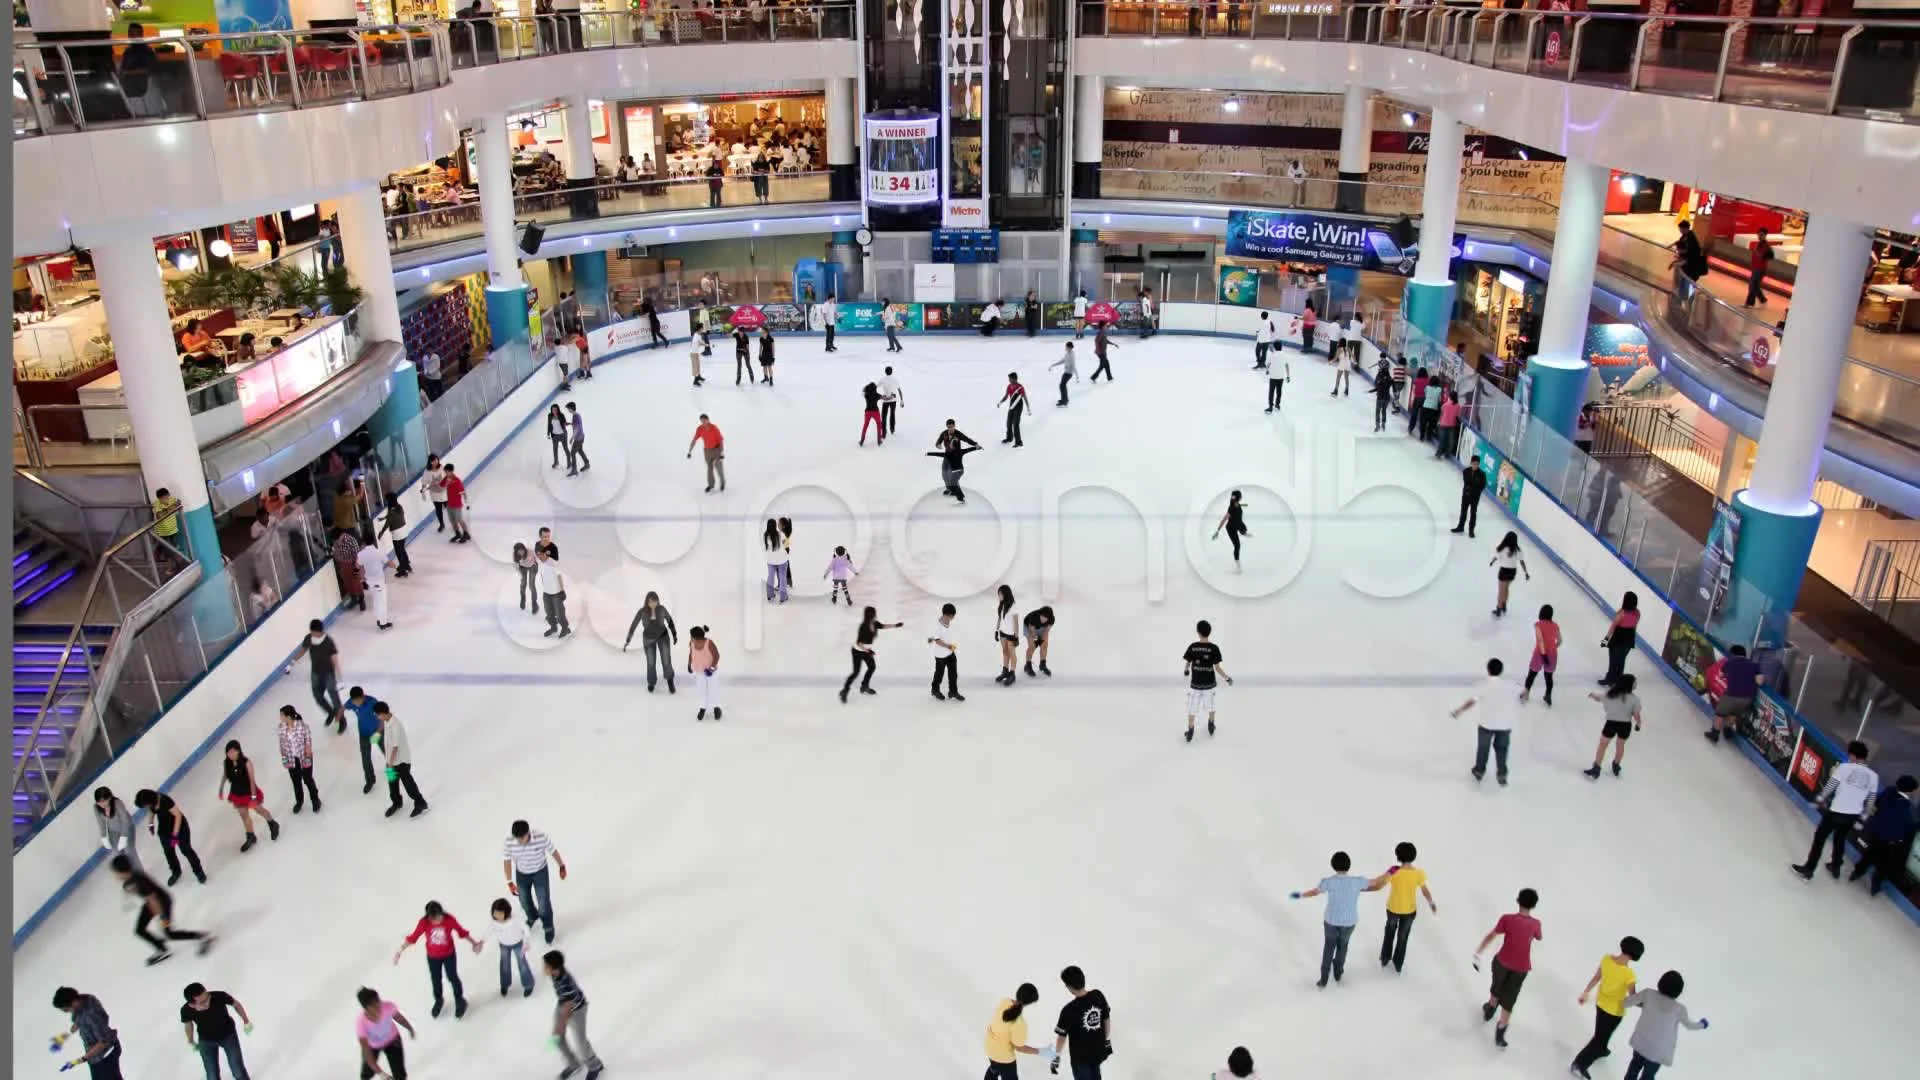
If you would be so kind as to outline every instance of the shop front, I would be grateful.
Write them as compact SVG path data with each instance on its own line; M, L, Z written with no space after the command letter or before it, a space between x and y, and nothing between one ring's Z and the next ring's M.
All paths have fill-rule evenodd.
M1535 351L1541 311L1545 301L1546 283L1530 275L1508 268L1468 263L1463 265L1463 280L1469 285L1460 298L1461 307L1456 321L1478 336L1487 355L1502 365L1521 362Z

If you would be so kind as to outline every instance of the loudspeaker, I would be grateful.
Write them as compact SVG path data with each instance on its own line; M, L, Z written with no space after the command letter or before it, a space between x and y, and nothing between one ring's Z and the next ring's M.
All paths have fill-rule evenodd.
M1407 215L1402 214L1388 226L1388 235L1395 245L1403 249L1410 247L1417 242L1419 235L1419 230Z
M528 257L537 255L543 241L544 229L539 224L530 223L525 226L520 238L519 247Z

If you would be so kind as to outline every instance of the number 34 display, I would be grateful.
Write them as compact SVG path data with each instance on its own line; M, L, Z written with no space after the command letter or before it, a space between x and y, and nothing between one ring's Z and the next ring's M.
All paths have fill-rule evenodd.
M877 203L920 203L933 201L937 198L938 176L937 171L895 172L869 171L868 176L868 200Z

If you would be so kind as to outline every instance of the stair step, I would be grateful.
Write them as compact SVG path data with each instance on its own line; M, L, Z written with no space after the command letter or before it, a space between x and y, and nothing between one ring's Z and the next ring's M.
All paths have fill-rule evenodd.
M36 537L23 529L15 534L15 550L13 565L16 571L38 554L44 551L50 546L44 539Z
M44 546L27 552L16 552L13 568L13 585L16 595L38 577L52 569L74 564L72 558L63 550L49 546Z
M21 597L17 590L13 609L17 615L23 612L55 590L77 577L80 567L70 564L49 575L42 575L43 580L37 580L31 584L31 590Z

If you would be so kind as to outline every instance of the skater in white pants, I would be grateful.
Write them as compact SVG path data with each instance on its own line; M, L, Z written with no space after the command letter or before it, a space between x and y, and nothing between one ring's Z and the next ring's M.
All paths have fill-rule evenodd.
M355 557L363 578L365 594L379 630L389 629L393 625L388 616L387 572L397 565L392 556L370 543L361 548Z
M723 719L717 682L717 668L720 657L717 647L708 636L708 627L696 626L689 629L689 647L687 669L696 684L701 703L696 719L703 721L711 710L713 719L717 721Z

